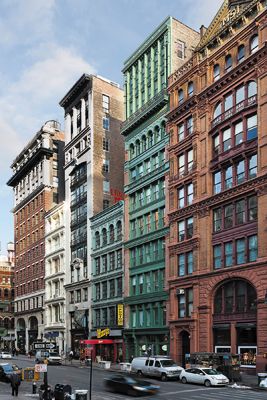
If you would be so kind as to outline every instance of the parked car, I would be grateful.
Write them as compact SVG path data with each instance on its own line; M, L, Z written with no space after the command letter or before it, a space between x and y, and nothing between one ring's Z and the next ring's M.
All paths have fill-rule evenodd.
M46 359L48 362L48 364L56 364L61 365L62 363L62 359L60 355L56 352L51 352L43 350L38 350L36 353L35 357L35 361L38 363L43 363Z
M0 381L9 382L10 382L10 377L14 372L11 364L7 363L0 363Z
M177 365L170 357L160 356L153 356L151 357L136 357L132 360L131 367L131 371L138 374L140 376L145 375L147 376L161 378L162 381L166 381L168 379L179 379L179 377L183 368Z
M0 358L3 359L12 359L12 355L10 353L3 351L1 352L0 353Z
M141 380L135 379L133 377L125 375L120 375L118 374L105 379L105 384L107 389L114 392L123 393L128 395L135 396L145 394L154 394L158 391L160 387L149 382Z
M229 379L224 375L220 372L219 373L216 369L208 368L188 368L190 369L186 369L181 372L180 379L182 383L193 383L204 384L206 387L222 385L226 385L229 384Z

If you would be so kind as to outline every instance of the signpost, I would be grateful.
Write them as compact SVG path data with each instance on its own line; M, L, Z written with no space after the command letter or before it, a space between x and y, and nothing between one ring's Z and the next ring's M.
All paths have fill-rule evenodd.
M40 380L40 376L39 372L43 372L42 371L38 371L34 368L30 367L31 368L24 368L22 371L22 380L25 381L31 382L32 381L38 381Z
M33 343L33 348L36 350L50 350L55 348L55 344L47 342L35 342L37 343Z
M35 372L39 373L43 372L43 373L47 372L47 364L36 364L35 367Z

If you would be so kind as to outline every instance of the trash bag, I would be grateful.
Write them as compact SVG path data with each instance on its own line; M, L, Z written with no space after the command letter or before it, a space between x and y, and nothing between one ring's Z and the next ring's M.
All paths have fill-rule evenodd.
M267 378L263 379L262 379L259 384L259 387L267 388Z

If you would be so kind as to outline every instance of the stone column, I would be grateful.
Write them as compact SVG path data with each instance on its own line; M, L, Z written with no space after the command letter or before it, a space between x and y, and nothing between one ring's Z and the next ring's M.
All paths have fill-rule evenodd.
M85 111L85 99L81 99L81 130L83 130L85 128L86 124L86 120L85 116L86 118Z
M65 119L65 127L66 139L66 143L68 143L71 139L71 118L70 114L66 114Z
M72 110L73 112L72 118L73 130L73 136L74 138L77 134L77 110L74 106Z
M238 353L237 352L237 337L236 328L236 324L235 322L231 322L230 332L231 338L231 352L234 354Z

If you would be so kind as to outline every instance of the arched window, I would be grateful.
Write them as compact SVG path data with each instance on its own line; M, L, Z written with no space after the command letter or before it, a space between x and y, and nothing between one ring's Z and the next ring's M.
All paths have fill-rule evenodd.
M228 282L221 286L217 291L214 300L214 314L227 314L244 313L248 313L252 312L256 310L256 306L257 296L255 289L247 282L240 280L233 280L235 281Z
M215 64L213 68L213 75L214 81L217 81L220 77L220 66L219 64Z
M184 100L184 93L182 89L181 88L178 92L178 104L181 104Z
M130 154L130 159L132 159L134 157L135 153L134 145L131 143L129 148Z
M159 126L156 126L154 131L155 139L155 143L159 142L161 138L160 135L160 130Z
M122 238L122 225L121 221L118 221L116 225L117 235L117 240L121 240Z
M194 85L192 81L188 83L188 97L192 96L194 92Z
M257 34L253 36L252 37L250 41L250 53L253 53L257 51L259 47L259 39Z
M110 225L109 230L109 243L113 243L114 241L114 226L112 225Z
M161 138L162 140L165 136L165 127L166 125L164 120L161 125Z
M107 244L107 231L104 227L102 230L102 244L103 246Z
M243 44L239 46L238 49L237 58L237 62L239 63L243 61L245 57L245 47Z
M145 135L143 135L142 138L142 151L146 151L147 149L147 139Z
M148 134L148 147L152 147L154 144L153 132L151 131L149 131Z
M95 233L95 247L98 248L100 247L100 235L98 231Z
M7 298L8 298L9 294L9 290L8 289L4 289L4 297Z
M229 53L225 58L225 68L226 72L230 71L232 67L232 57Z
M257 83L254 81L249 81L248 84L248 98L252 97L257 95Z
M135 144L136 150L136 155L138 156L140 153L140 142L138 139Z
M218 102L215 107L214 109L213 118L214 119L215 119L221 115L222 113L222 106L221 102Z

